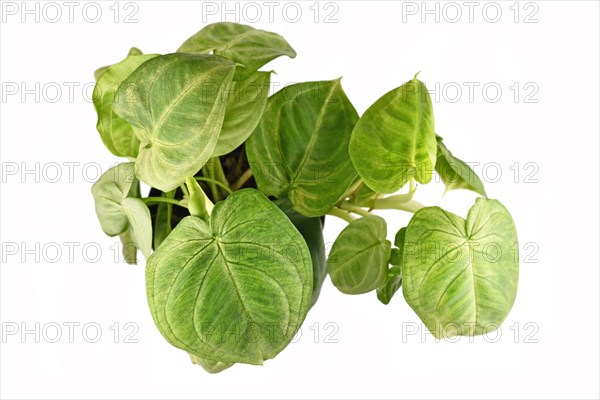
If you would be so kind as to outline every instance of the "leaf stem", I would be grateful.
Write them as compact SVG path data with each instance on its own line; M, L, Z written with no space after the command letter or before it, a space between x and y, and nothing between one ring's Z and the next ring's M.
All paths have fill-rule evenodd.
M247 169L240 177L230 188L234 191L240 189L253 175L253 173L251 169Z
M373 215L368 211L364 210L362 207L356 206L344 201L344 202L340 203L339 208L349 211L362 216L366 216Z
M348 212L336 207L335 207L327 214L330 215L335 216L349 223L350 223L356 219Z
M165 203L177 205L184 208L188 208L185 205L181 204L179 200L163 197L146 197L148 198L144 198L140 199L145 202L144 203L148 204Z
M412 200L406 201L406 195L397 195L375 200L373 203L373 209L394 209L414 213L426 206L416 201Z
M227 185L222 182L218 181L218 180L206 177L196 177L194 178L198 181L203 181L211 183L213 183L219 186L230 194L232 193L232 189Z
M186 184L182 184L180 187L180 188L182 191L184 195L184 197L189 197L189 193L186 186L184 185Z

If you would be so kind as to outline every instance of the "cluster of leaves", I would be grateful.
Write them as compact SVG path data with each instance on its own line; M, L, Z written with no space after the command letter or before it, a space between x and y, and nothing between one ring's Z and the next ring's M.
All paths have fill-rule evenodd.
M509 313L517 292L518 264L512 249L517 233L509 213L498 201L487 198L482 182L466 164L454 156L435 132L431 100L425 85L416 77L381 97L360 117L343 90L340 80L297 83L269 96L270 71L258 71L268 62L283 55L293 58L297 54L280 35L233 23L210 24L190 38L172 55L143 54L135 47L122 62L98 70L93 98L98 116L97 128L105 145L114 155L129 159L105 172L92 187L96 211L105 234L122 237L126 261L135 263L138 248L147 259L146 283L149 306L157 327L169 343L188 352L193 362L214 373L238 363L259 364L275 356L288 345L316 301L326 274L342 293L361 294L374 291L385 305L402 286L405 299L436 337L479 334L497 328ZM413 199L417 183L428 184L435 169L449 189L466 188L481 195L464 219L438 207L425 207ZM387 221L371 212L378 209L395 209L414 213L410 223L395 235L394 244L387 240ZM325 214L344 219L349 223L337 238L326 261L322 231ZM149 197L141 197L140 181L151 187ZM406 193L394 194L407 186Z

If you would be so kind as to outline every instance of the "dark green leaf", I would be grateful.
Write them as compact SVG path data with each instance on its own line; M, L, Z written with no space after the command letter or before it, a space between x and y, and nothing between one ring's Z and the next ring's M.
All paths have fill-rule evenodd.
M266 194L280 198L288 197L296 211L308 216L321 216L329 212L354 181L357 175L348 155L348 145L351 133L358 116L355 110L342 89L340 80L319 82L309 82L287 86L269 99L265 112L256 130L248 140L246 147L249 161L259 189Z
M307 217L295 211L292 207L289 199L275 199L274 202L288 217L304 238L307 244L311 254L313 269L313 285L311 305L312 307L318 299L321 289L327 273L325 250L325 245L323 235L323 225L321 217Z

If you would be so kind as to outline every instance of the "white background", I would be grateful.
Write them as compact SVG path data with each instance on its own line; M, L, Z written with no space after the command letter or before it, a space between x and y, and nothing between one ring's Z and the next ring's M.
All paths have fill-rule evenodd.
M101 19L93 24L94 10L79 3L70 22L66 4L57 2L63 18L53 24L57 11L38 4L40 15L23 15L21 1L16 14L3 12L1 31L1 158L2 164L1 221L2 260L1 275L1 398L327 398L599 398L598 162L599 6L595 1L502 2L489 6L479 2L469 22L469 8L463 2L438 4L439 22L434 14L422 16L422 2L339 2L320 5L316 23L313 2L298 3L303 15L294 23L295 8L276 6L271 23L267 4L258 1L263 16L254 26L282 34L298 52L296 60L281 58L268 66L276 70L275 83L333 79L343 75L342 85L360 113L387 91L412 78L416 71L434 93L436 129L457 156L480 165L474 168L484 180L490 197L500 199L516 220L521 250L521 266L518 297L499 337L462 338L458 343L436 343L430 335L422 336L418 318L399 293L387 307L380 304L373 293L356 297L339 294L327 280L318 305L308 314L300 339L262 367L239 365L214 376L191 364L186 353L169 346L154 326L145 300L144 265L132 266L113 262L115 239L104 236L96 219L90 187L99 164L104 170L118 161L103 147L95 127L96 116L89 98L95 68L121 60L132 45L152 53L170 53L206 23L221 20L222 3L216 1L217 15L207 16L200 1L138 1L131 6L100 1ZM437 204L464 216L477 195L462 190L443 195L443 184L420 187L416 199L429 205ZM391 236L410 219L408 213L386 213ZM254 19L256 10L240 5L226 20ZM331 243L344 224L332 217L327 219L326 241ZM87 343L96 334L92 327L84 337L82 326L93 322L103 330L98 343ZM136 343L124 343L127 323L137 324ZM21 328L33 329L40 323L39 344L33 333L21 338ZM103 253L96 263L93 247L81 248L95 242ZM465 81L477 83L471 102ZM55 323L63 328L57 344L48 342L56 336ZM71 344L66 323L77 323ZM138 23L124 23L125 16L133 11ZM66 242L78 243L70 260ZM337 22L324 23L325 16L334 11ZM452 24L457 4L463 18ZM115 344L114 323L119 323L120 336ZM497 7L503 12L498 22L492 23ZM39 162L39 173L22 174L24 169L35 169ZM455 100L457 86L463 89L461 100ZM65 163L74 163L72 180ZM417 335L402 336L417 326ZM17 325L18 334L5 334ZM34 91L22 97L23 87ZM76 85L70 99L68 85ZM503 91L497 100L494 86ZM121 11L115 24L115 8Z

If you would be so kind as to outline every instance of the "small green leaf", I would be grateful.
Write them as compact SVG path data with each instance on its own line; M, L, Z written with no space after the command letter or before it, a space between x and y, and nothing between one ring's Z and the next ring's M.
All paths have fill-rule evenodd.
M327 272L324 237L323 236L323 226L322 217L307 217L297 212L293 208L288 198L274 200L274 202L287 216L302 235L306 242L311 254L313 269L313 283L311 307L315 304L318 299Z
M190 53L207 54L211 52L235 61L239 65L236 70L236 81L245 79L271 60L285 55L294 58L297 54L283 37L275 33L256 29L250 26L229 22L220 22L208 25L184 42L177 51L181 53Z
M333 81L309 82L288 86L270 97L264 114L256 130L248 139L246 147L249 162L259 189L265 194L279 198L288 197L295 210L307 216L319 216L327 214L355 180L357 174L348 155L348 145L354 125L358 119L358 115L342 89L340 80Z
M126 229L125 232L120 235L121 242L122 246L122 254L124 259L126 263L134 265L137 264L137 252L138 248L133 239L131 233L131 229Z
M186 177L194 175L212 155L222 126L226 105L235 65L225 58L209 55L170 54L153 58L140 66L119 86L116 96L121 100L115 105L115 112L132 125L135 134L140 140L140 149L136 162L138 178L149 185L165 192L170 191L181 185Z
M199 358L227 364L236 363L261 364L265 360L275 357L290 341L299 328L309 309L313 282L311 256L304 239L285 214L262 194L255 189L243 189L233 193L225 200L215 205L209 223L191 215L183 219L148 260L146 274L147 296L154 321L165 338L173 345Z
M435 337L469 336L494 331L505 320L516 298L518 275L518 258L515 253L514 244L518 242L515 227L509 212L496 200L478 198L468 214L467 220L436 207L423 208L414 215L407 228L404 249L404 261L402 268L404 297Z
M131 55L119 63L106 68L97 79L92 96L93 102L98 115L97 129L105 146L116 156L134 158L138 155L140 141L134 134L132 127L123 119L117 115L114 111L115 104L121 99L115 97L119 85L136 69L145 62L158 56L154 54L149 55Z
M215 157L229 153L245 142L252 133L258 124L261 118L267 103L270 81L270 76L271 72L256 72L245 80L238 82L234 82L234 90L229 96L222 129L216 146L213 155Z
M110 236L125 235L124 239L131 239L142 252L146 258L150 257L152 240L152 231L150 211L140 198L131 197L139 194L137 189L139 184L135 175L135 163L122 163L106 171L92 187L92 193L94 197L96 212L102 228L105 233ZM133 258L129 256L125 257L128 261Z
M373 215L361 218L350 223L340 234L333 245L327 262L329 274L334 285L342 292L348 294L362 294L374 290L383 285L386 279L391 250L391 243L386 239L387 229L385 220L380 217Z
M437 140L437 159L435 169L440 176L446 187L446 191L457 189L467 189L475 192L483 196L487 197L483 183L474 171L464 162L456 157L447 149L440 136L436 136Z
M145 258L148 259L152 251L152 228L150 211L146 205L141 199L135 198L126 198L122 200L122 208L129 223L129 231L132 239L140 249Z
M385 282L382 286L377 289L377 297L383 304L388 305L395 293L398 291L402 284L402 276L400 267L394 267L389 270Z
M349 150L354 166L367 185L375 191L383 193L394 193L413 177L419 182L424 184L430 182L436 159L436 143L433 113L430 96L424 84L416 78L389 92L375 102L363 115L357 123L352 134Z

